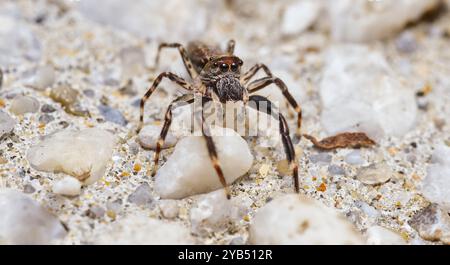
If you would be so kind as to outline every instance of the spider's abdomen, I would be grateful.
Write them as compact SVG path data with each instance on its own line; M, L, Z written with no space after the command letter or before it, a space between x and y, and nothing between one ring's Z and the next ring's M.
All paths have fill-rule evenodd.
M217 95L222 103L224 103L228 101L239 101L243 100L244 94L244 89L240 83L239 79L235 78L234 76L230 75L231 76L226 76L221 78L215 83L215 87L214 91Z
M193 41L193 42L188 43L187 50L188 56L191 60L197 72L201 72L201 71L208 61L210 57L215 56L217 56L223 53L218 46L214 46L208 45L202 42L197 41Z

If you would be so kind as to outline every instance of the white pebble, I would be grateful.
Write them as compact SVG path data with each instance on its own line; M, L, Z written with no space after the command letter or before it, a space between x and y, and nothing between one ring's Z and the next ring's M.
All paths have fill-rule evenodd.
M31 165L38 170L49 172L63 172L75 177L86 184L91 184L103 176L108 162L111 159L115 142L115 137L110 133L100 129L91 128L80 131L68 130L62 131L49 136L43 141L29 149L27 155L28 160Z
M404 85L393 75L389 65L382 54L371 50L367 46L357 45L341 45L333 48L328 52L327 58L328 64L324 71L323 78L320 84L320 93L323 109L321 121L328 133L332 135L344 131L362 131L367 133L369 137L377 141L385 135L401 136L409 131L415 123L417 111L414 90L410 89Z
M162 216L168 219L172 219L177 217L179 213L179 207L176 200L162 200L159 202L159 206Z
M32 83L31 86L37 90L44 90L49 87L50 87L54 84L55 80L55 71L53 67L49 65L47 65L38 68L35 75Z
M353 150L355 151L351 151L345 158L345 162L352 165L358 165L364 163L364 161L362 157L361 156L361 151L359 150Z
M402 245L406 244L405 240L403 239L401 235L389 229L379 226L373 226L369 228L366 230L367 244L372 245Z
M377 163L370 166L364 167L359 170L357 174L357 179L363 183L366 184L370 185L374 185L381 184L386 182L392 177L393 173L392 169L387 165L384 163Z
M195 242L188 229L184 226L178 223L161 221L163 220L153 219L143 214L133 214L121 219L119 219L102 231L98 232L93 244L108 245L190 245L195 243Z
M366 41L372 41L387 38L397 33L409 22L419 19L421 15L435 7L441 1L437 0L409 0L387 1L364 1L340 0L338 1L332 1L327 5L331 20L331 29L333 38L337 40L361 42Z
M195 234L205 236L213 232L218 232L230 227L233 224L237 224L248 212L252 203L251 199L245 200L239 198L233 197L229 200L227 199L223 190L218 190L204 195L200 195L194 207L191 209L190 216L192 232Z
M16 96L13 100L11 104L10 111L15 114L18 115L22 115L26 113L34 113L38 111L40 106L39 102L35 98L28 96Z
M281 25L281 32L285 35L291 35L298 34L304 31L313 24L316 20L321 10L322 6L321 1L307 1L301 0L293 3L287 6L282 18Z
M222 186L210 160L207 149L206 143L204 138L200 136L190 136L183 139L177 144L173 153L164 165L159 169L155 179L155 191L164 199L181 199L193 195L213 191L221 188ZM216 145L219 160L227 183L230 184L249 170L253 162L253 157L245 140L231 129L222 129L226 136L212 136Z
M53 193L68 196L76 196L80 194L81 190L81 184L76 178L70 177L65 177L62 179L57 181L53 184L52 189Z
M51 244L58 240L63 238L66 234L64 227L58 219L29 197L19 192L7 189L9 190L0 190L0 244Z
M250 227L249 241L253 244L363 244L364 240L361 234L356 230L354 226L339 213L335 209L329 208L318 202L302 195L290 194L277 198L270 202L265 206L259 209Z
M428 165L427 173L426 177L423 179L422 184L420 189L424 196L429 200L440 205L450 213L450 147L443 145L439 145L435 150L432 156L432 164Z
M138 140L141 146L144 148L152 149L152 150L156 149L156 145L159 138L162 127L160 126L153 125L150 125L143 127L138 136ZM173 147L177 143L178 139L169 131L165 139L165 141L162 147L163 149Z

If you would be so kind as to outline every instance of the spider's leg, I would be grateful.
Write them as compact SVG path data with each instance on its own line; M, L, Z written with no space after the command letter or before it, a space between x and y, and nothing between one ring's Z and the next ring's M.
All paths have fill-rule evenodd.
M158 48L157 55L156 54L154 69L158 67L160 59L160 56L162 49L167 48L177 48L179 51L182 58L184 64L191 78L193 78L193 79L199 75L193 66L193 65L187 53L185 48L179 43L161 43Z
M187 94L182 96L181 96L171 102L167 109L165 116L164 124L162 129L160 133L159 139L158 139L154 156L154 168L152 172L153 177L156 173L158 169L158 165L159 161L160 153L171 125L172 121L172 110L181 105L180 103L192 104L194 102L194 98L192 94Z
M275 108L272 102L271 102L266 98L262 96L256 95L252 95L254 96L250 96L250 101L256 102L256 110L263 112L270 115L275 118L279 118L279 127L283 145L286 156L292 170L293 174L295 190L298 194L299 192L298 166L296 158L295 150L292 143L291 139L289 135L289 129L286 121L283 115L280 113L277 114L277 111L274 111ZM259 103L263 103L262 102L266 104L266 109L261 109ZM250 104L251 107L255 107L255 105Z
M233 55L234 54L235 46L235 41L233 40L229 40L227 44L227 52L229 55Z
M272 77L273 76L270 70L266 65L262 64L257 64L252 67L245 73L243 74L241 78L241 82L245 85L249 82L251 78L255 76L257 72L261 69L265 72L268 77Z
M138 127L137 132L139 133L143 126L144 110L145 103L147 100L152 94L156 89L162 80L163 78L167 78L176 83L182 87L187 90L192 91L195 89L182 78L172 73L168 72L163 72L156 78L151 86L145 94L141 100L140 107L140 118Z
M247 87L249 94L253 93L270 85L274 84L280 89L282 93L289 103L293 108L297 114L297 125L296 136L300 138L301 136L302 114L302 110L300 106L289 92L287 87L284 82L280 79L276 77L266 77L264 78L258 79L250 83Z
M223 187L224 187L227 199L230 199L231 197L230 191L227 185L222 168L219 161L216 146L211 135L209 127L205 122L203 109L205 104L213 99L204 97L203 98L200 111L196 111L196 117L200 120L202 131L202 135L205 139L208 152L211 162Z

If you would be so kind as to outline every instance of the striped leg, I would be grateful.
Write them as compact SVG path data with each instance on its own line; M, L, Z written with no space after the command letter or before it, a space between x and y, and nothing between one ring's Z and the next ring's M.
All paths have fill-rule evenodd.
M158 50L155 61L155 67L154 65L155 70L157 68L159 64L160 56L162 49L167 48L177 48L179 51L182 58L184 64L191 78L195 78L198 74L194 68L192 63L190 59L187 54L186 50L181 44L177 43L161 43L158 48Z
M254 81L249 84L248 84L247 88L250 94L255 92L268 86L272 84L274 84L280 89L284 96L288 101L291 106L293 107L297 114L297 125L296 136L300 138L301 136L302 114L302 110L300 106L293 97L288 90L287 86L285 84L281 79L274 77L266 77Z
M224 187L227 199L231 199L231 194L228 186L227 185L225 177L218 158L217 150L212 137L209 127L205 122L203 109L205 104L212 99L203 97L201 110L196 110L195 114L201 125L202 129L202 135L206 141L206 145L211 162L222 185Z
M156 89L162 80L163 78L167 78L176 83L182 87L188 90L193 91L193 87L189 84L182 78L172 73L168 72L163 72L157 77L151 86L145 94L141 100L140 107L140 118L137 133L142 129L144 121L143 122L144 114L144 109L145 103Z
M263 112L272 116L279 119L279 127L283 145L286 156L292 170L293 177L294 181L295 190L298 194L299 192L298 165L296 158L295 150L292 143L291 139L289 135L289 129L286 121L283 115L280 113L277 114L274 110L274 105L266 98L258 95L250 96L250 101L254 101L256 104L257 110ZM262 103L264 102L267 109L259 109L260 104L258 103ZM256 105L250 104L251 107Z
M235 46L235 41L233 40L229 40L227 44L227 52L229 55L233 55L234 54Z
M268 77L272 77L273 76L271 72L267 66L263 64L256 64L245 73L243 75L241 79L241 80L244 86L245 85L249 82L252 77L256 75L256 74L261 68L265 72Z
M172 110L179 106L180 103L184 103L191 104L194 102L194 98L192 94L187 94L180 97L179 97L173 101L172 102L167 109L165 116L164 124L162 129L160 133L159 139L158 139L154 156L154 168L152 172L152 176L155 176L157 172L158 168L159 159L161 150L164 144L164 143L172 122Z

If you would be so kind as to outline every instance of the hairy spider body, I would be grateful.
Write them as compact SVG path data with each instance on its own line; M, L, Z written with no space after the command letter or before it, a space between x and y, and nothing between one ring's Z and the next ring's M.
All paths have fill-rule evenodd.
M258 111L267 111L270 115L274 116L272 109L274 105L267 98L251 94L272 84L276 85L281 91L289 103L297 113L297 136L300 136L302 116L301 108L289 92L287 87L281 79L274 77L268 67L263 64L257 64L241 75L241 68L244 62L234 54L235 41L229 40L226 51L222 51L218 46L211 46L197 41L188 43L187 50L179 43L163 43L159 46L154 67L158 66L161 51L165 48L177 48L181 56L188 73L194 82L189 83L182 78L170 72L163 72L156 78L141 100L140 113L140 122L138 128L138 133L143 126L144 108L145 102L157 88L164 77L169 79L190 92L174 100L169 106L166 112L164 124L155 151L153 176L158 168L159 155L172 121L172 110L178 102L194 103L194 94L201 94L203 103L211 101L218 101L222 103L242 101L246 104L250 101L255 102ZM280 133L285 152L292 169L296 192L299 192L298 173L298 166L294 149L286 120L282 114L278 113ZM221 183L224 187L228 198L230 198L228 187L222 171L215 145L204 120L202 108L201 115L202 132L211 161ZM261 68L267 76L250 82L250 81ZM264 103L270 108L266 110L259 109L260 103Z

